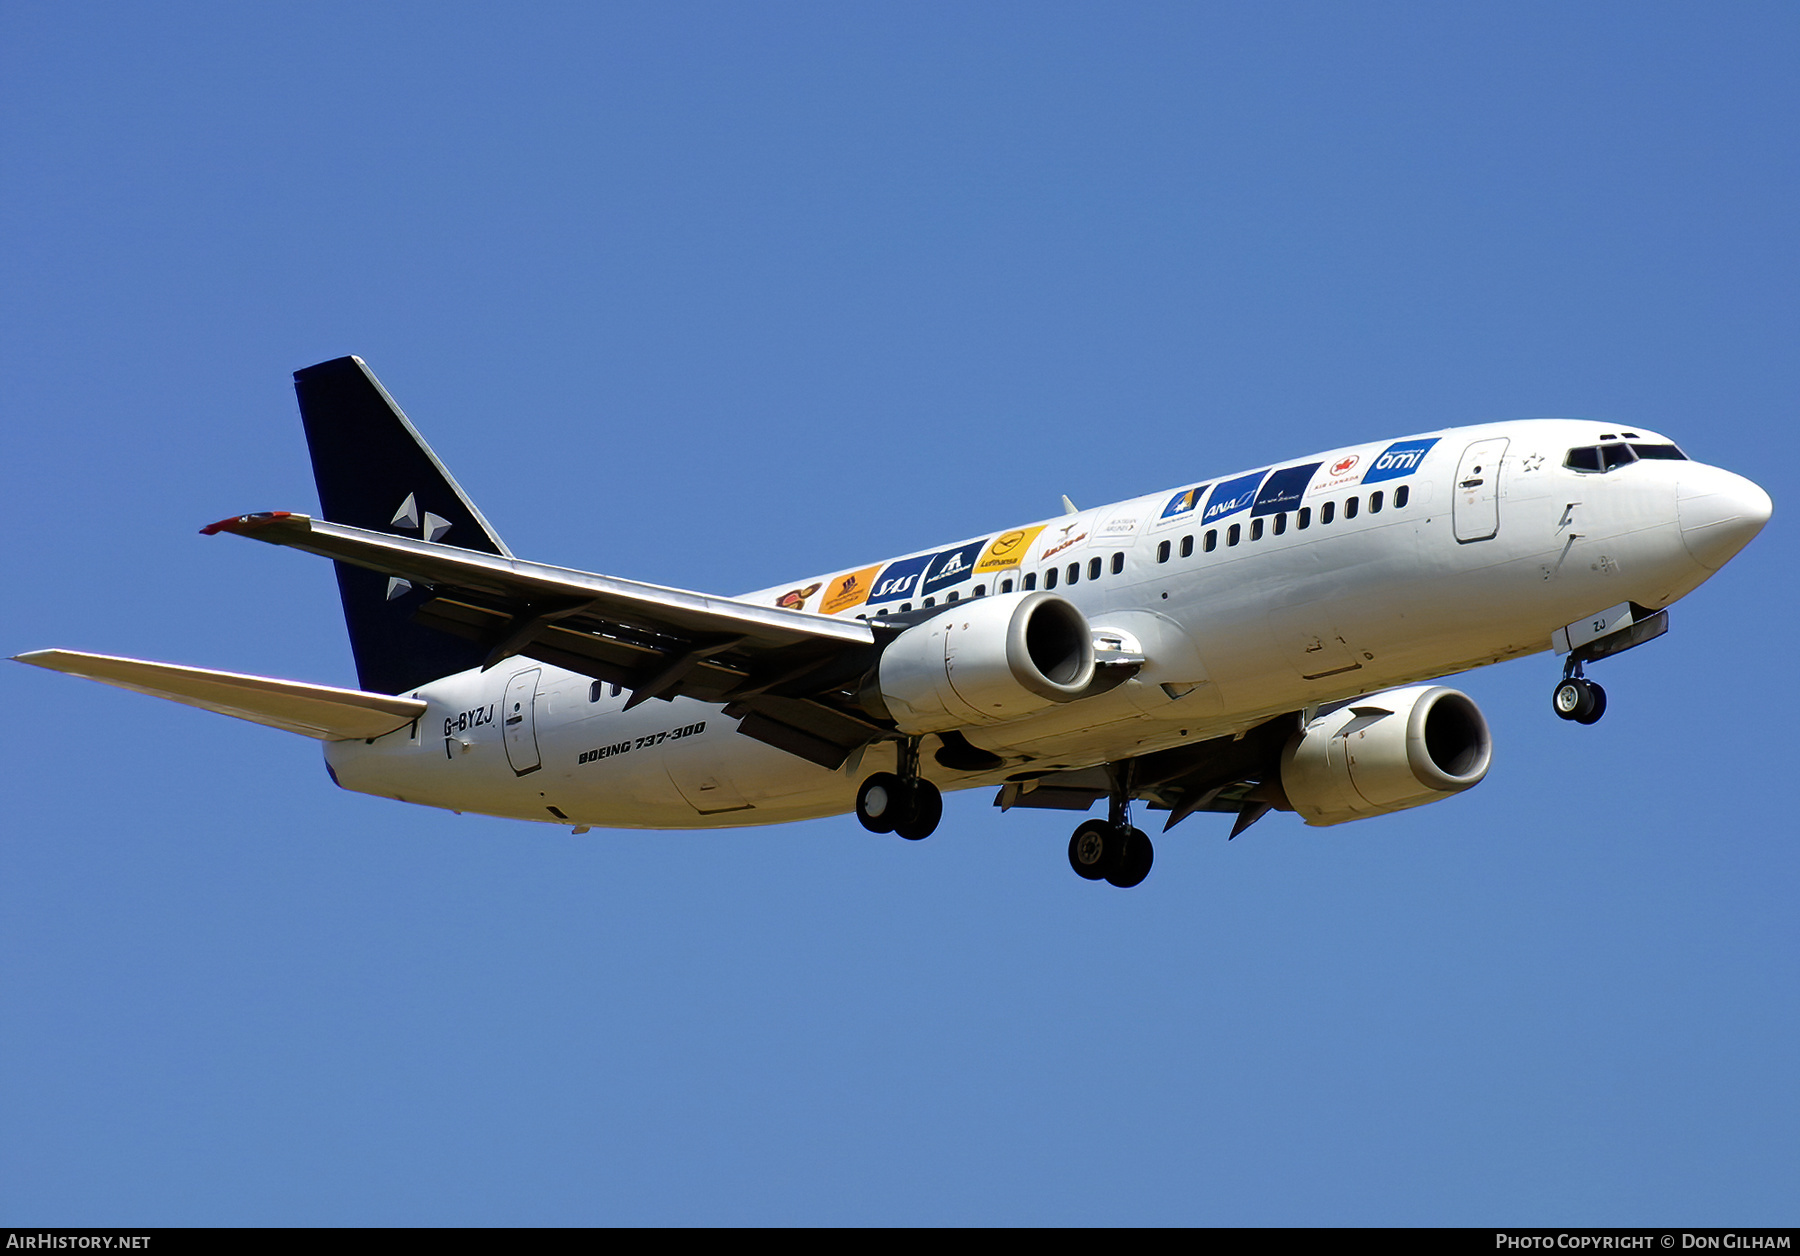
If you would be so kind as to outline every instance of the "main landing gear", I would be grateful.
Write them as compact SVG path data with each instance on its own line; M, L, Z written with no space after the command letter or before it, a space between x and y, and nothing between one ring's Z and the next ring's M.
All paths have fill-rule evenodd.
M918 738L908 738L898 744L898 773L879 772L868 777L859 789L855 803L857 818L865 828L874 833L893 832L909 840L919 840L929 836L937 827L942 815L942 795L935 785L918 774Z
M1581 660L1572 656L1566 665L1564 678L1555 688L1552 699L1553 709L1558 717L1585 725L1592 725L1602 717L1606 709L1607 701L1605 690L1597 683L1583 677Z
M1116 780L1109 802L1109 818L1104 821L1096 819L1085 821L1076 829L1070 840L1068 851L1071 868L1086 880L1105 880L1114 886L1129 888L1139 885L1150 872L1154 859L1153 845L1147 835L1130 824L1126 787Z

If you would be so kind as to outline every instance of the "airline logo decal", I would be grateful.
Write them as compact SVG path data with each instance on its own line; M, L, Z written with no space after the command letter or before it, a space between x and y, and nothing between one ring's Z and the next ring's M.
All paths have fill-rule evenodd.
M1271 474L1256 497L1252 513L1259 516L1295 510L1314 473L1321 464L1312 463L1277 470Z
M1437 437L1427 439L1395 442L1376 458L1370 469L1363 477L1363 484L1374 483L1410 475L1419 467L1428 451L1437 443Z
M820 614L835 614L862 604L866 601L880 568L878 564L834 578L826 584L827 591L818 608Z
M781 596L776 603L777 607L793 609L803 609L806 601L822 587L822 583L813 583L806 586L789 591Z
M1249 507L1255 499L1258 488L1266 472L1259 471L1218 485L1214 490L1205 510L1202 522L1207 525Z
M933 594L940 590L962 583L972 577L978 556L987 542L985 538L938 554L921 586L921 593Z
M1045 548L1039 556L1039 561L1044 562L1087 539L1086 530L1076 532L1075 529L1082 526L1079 520L1063 526L1054 536L1054 542Z
M1123 537L1132 535L1137 531L1138 519L1135 514L1121 514L1109 518L1099 531L1101 537Z
M1002 534L993 540L975 564L974 573L980 575L1016 568L1020 566L1032 543L1043 530L1041 526L1013 530Z
M1306 492L1306 496L1311 497L1355 484L1368 465L1367 458L1355 453L1344 455L1329 463L1325 464L1317 479Z
M1164 507L1158 521L1158 527L1184 518L1196 509L1208 486L1207 484L1201 484L1174 494Z
M912 596L915 592L920 577L927 566L937 555L927 554L895 561L887 565L875 579L867 600L871 603L889 602Z

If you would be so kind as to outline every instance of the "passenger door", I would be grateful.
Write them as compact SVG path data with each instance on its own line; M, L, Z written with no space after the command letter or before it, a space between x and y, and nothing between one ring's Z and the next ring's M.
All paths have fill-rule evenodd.
M535 731L535 700L541 669L533 668L516 673L508 683L502 710L502 718L506 753L516 775L524 775L540 769L541 761Z
M1453 489L1453 531L1459 544L1493 539L1498 531L1498 480L1505 451L1509 442L1507 438L1491 438L1472 443L1465 450L1459 463Z

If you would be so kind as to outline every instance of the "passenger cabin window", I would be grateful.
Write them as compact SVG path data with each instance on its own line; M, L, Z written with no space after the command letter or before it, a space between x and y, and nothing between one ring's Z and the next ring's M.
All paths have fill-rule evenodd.
M1216 549L1218 535L1216 529L1206 531L1204 539L1204 548L1205 552L1211 552Z
M591 683L589 698L590 703L599 701L602 696L603 688L603 682L595 680Z
M1297 529L1304 530L1310 527L1311 521L1311 507L1303 507L1297 512L1296 523Z
M1087 577L1091 580L1099 579L1102 573L1103 560L1097 556L1089 560Z
M972 596L979 598L987 595L987 587L984 585L976 585L972 592Z
M1080 579L1081 565L1079 562L1072 562L1067 566L1066 577L1067 583L1071 585L1078 583Z
M1169 560L1171 551L1171 546L1169 541L1165 540L1159 544L1157 551L1157 561L1160 563L1165 563Z
M923 605L928 608L936 606L936 601L935 597L926 597L923 602Z
M1227 531L1227 545L1231 547L1237 546L1240 542L1241 538L1241 527L1237 524L1231 524Z
M1405 486L1401 486L1395 490L1393 506L1397 509L1405 507L1409 499L1409 487Z
M1036 589L1037 585L1037 573L1026 573L1023 577L1023 591L1031 591Z
M1287 518L1285 511L1274 515L1273 531L1275 535L1281 535L1286 532Z
M1335 503L1329 502L1325 502L1320 509L1319 520L1321 525L1328 525L1334 520Z
M901 605L900 610L903 613L908 613L914 608L911 602L906 602Z
M1380 491L1372 492L1369 502L1369 510L1371 514L1378 513L1382 510L1383 506L1384 494Z
M1252 520L1251 531L1251 540L1261 540L1264 534L1264 519L1261 517L1257 517Z
M1184 558L1191 557L1193 550L1193 539L1192 535L1186 535L1181 538L1180 547L1180 556Z
M1014 582L1010 577L1001 581L1000 592L1003 594L1008 594L1012 592L1014 587Z
M958 601L960 595L958 591L952 591L947 594L946 599L946 603L954 603Z
M1345 519L1353 519L1357 516L1359 509L1359 498L1355 496L1351 496L1345 503Z
M1044 582L1044 586L1046 590L1053 589L1057 587L1059 573L1057 568L1052 567L1045 573Z
M1111 573L1115 575L1122 574L1125 562L1125 555L1121 552L1115 552L1112 557L1111 564Z

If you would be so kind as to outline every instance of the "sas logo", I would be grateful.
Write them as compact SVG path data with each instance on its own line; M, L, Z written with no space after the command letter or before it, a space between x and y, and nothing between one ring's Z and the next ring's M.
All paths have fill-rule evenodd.
M1252 505L1265 473L1260 471L1219 485L1213 492L1204 513L1203 523L1209 524Z
M1043 525L1013 530L1002 534L993 540L975 564L974 573L980 575L1019 567L1031 544L1044 529Z
M1363 484L1374 483L1410 475L1419 467L1428 451L1437 443L1437 437L1428 439L1396 442L1392 444L1375 459L1370 469L1363 477Z
M827 585L828 590L818 609L821 614L836 614L862 604L868 599L869 592L880 569L879 564L834 578Z
M921 592L928 595L962 582L972 577L977 558L986 543L986 538L938 554L920 588Z
M912 596L916 590L919 579L927 566L937 555L927 554L896 561L887 565L875 580L867 600L871 603L889 602Z
M806 601L822 587L822 583L814 583L802 588L793 589L782 595L776 602L777 607L792 609L803 609Z
M1358 465L1360 458L1356 455L1349 455L1335 463L1328 469L1328 475L1334 477L1342 476L1348 473Z

